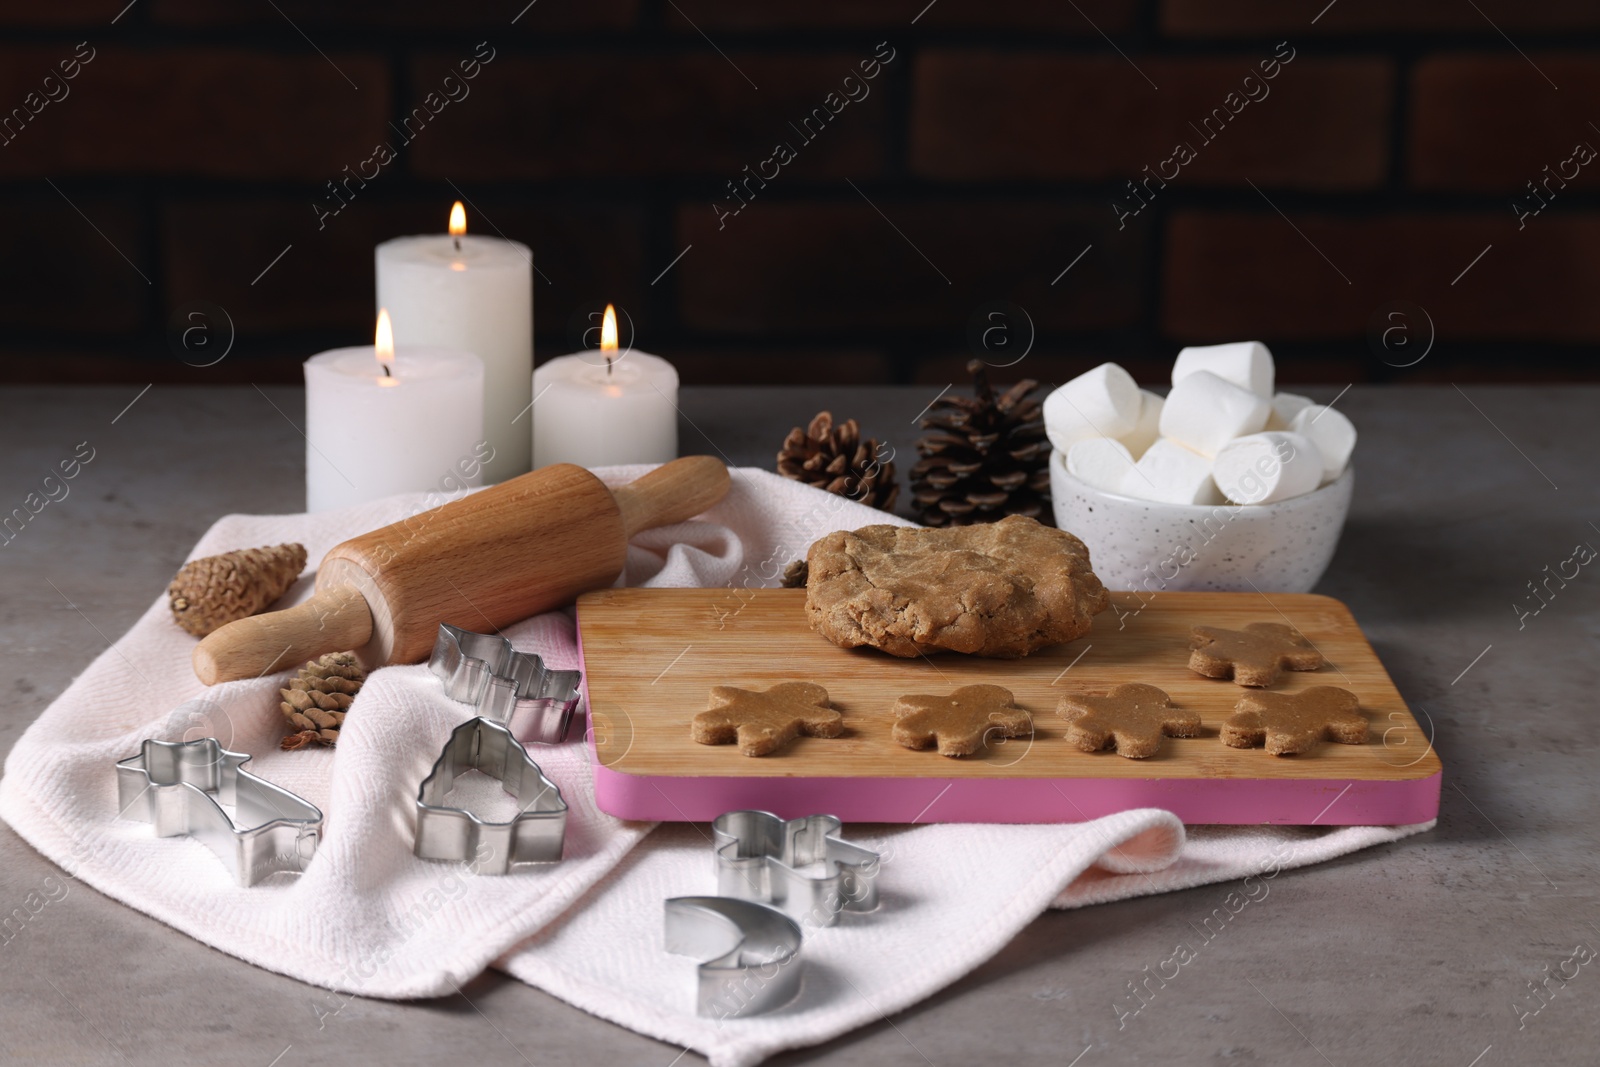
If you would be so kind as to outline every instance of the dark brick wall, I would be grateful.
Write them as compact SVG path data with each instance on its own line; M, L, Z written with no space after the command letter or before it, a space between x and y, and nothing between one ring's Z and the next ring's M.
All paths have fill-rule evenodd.
M1286 381L1593 378L1600 331L1600 202L1589 156L1600 143L1600 6L1589 0L1415 0L1077 0L773 0L347 0L56 0L0 6L0 380L294 381L307 354L371 336L373 243L393 235L440 230L451 199L466 198L474 230L516 236L535 247L537 353L568 352L583 309L608 298L628 309L643 347L675 359L688 382L949 381L1002 304L1011 342L996 363L1032 344L1019 370L1053 381L1109 356L1158 381L1179 344L1256 337L1275 345ZM224 309L236 335L228 358L203 369L173 350L171 322L200 305ZM1411 348L1386 350L1375 339L1399 322ZM478 53L476 77L446 82Z

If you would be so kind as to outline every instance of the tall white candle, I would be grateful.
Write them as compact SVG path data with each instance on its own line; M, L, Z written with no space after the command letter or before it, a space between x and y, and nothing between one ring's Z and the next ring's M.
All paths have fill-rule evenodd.
M603 349L551 359L535 370L533 384L537 419L534 425L534 459L537 467L564 462L589 467L620 464L665 462L677 457L677 371L667 360L635 350L616 351L614 310L608 305L602 333Z
M375 250L378 306L389 309L397 344L445 347L474 353L483 361L485 394L484 415L485 437L494 448L494 458L485 465L484 479L491 484L531 470L531 390L533 317L532 252L521 242L465 234L465 213L458 201L452 211L450 234L399 237L379 244Z
M446 490L481 484L483 463L490 450L484 442L484 366L473 353L438 348L389 346L391 359L380 360L381 344L321 352L306 362L307 511L323 511L407 491Z

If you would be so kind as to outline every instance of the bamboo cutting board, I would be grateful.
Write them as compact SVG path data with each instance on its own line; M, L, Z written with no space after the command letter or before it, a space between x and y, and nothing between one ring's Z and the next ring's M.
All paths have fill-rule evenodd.
M851 822L1077 822L1137 807L1165 807L1188 823L1403 824L1426 821L1437 815L1442 764L1345 605L1317 594L1112 593L1114 607L1096 618L1092 632L1074 642L1010 661L950 655L904 660L869 649L841 650L808 628L803 590L612 589L586 594L578 601L578 624L599 808L616 816L641 820L704 821L735 809L764 809L790 818L824 811ZM1329 664L1316 672L1286 672L1272 691L1294 692L1318 685L1336 685L1356 692L1371 727L1367 745L1324 743L1310 753L1285 758L1221 744L1219 728L1245 690L1228 681L1203 678L1187 669L1189 631L1194 624L1236 628L1255 621L1290 622L1320 650ZM714 684L763 689L788 680L822 684L845 717L846 735L832 739L801 738L770 757L746 758L734 745L706 746L690 739L690 719L707 705ZM945 693L974 682L1004 685L1034 718L1034 736L993 743L980 755L956 759L901 747L890 738L890 707L903 693ZM1155 684L1204 721L1200 738L1167 738L1156 757L1134 761L1111 752L1085 753L1066 741L1056 703L1066 693L1103 693L1119 683Z

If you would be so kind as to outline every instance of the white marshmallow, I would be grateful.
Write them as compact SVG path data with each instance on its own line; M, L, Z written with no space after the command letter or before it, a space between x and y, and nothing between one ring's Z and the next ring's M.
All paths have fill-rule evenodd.
M1185 376L1172 388L1162 409L1159 420L1160 433L1210 458L1233 438L1262 431L1271 410L1268 400L1209 371L1199 370Z
M1159 422L1164 400L1159 394L1146 390L1141 390L1142 400L1138 422L1133 431L1119 438L1120 442L1125 446L1135 459L1139 458L1160 435Z
M1356 443L1357 433L1349 419L1336 409L1313 403L1297 413L1290 424L1290 431L1305 436L1315 443L1323 458L1323 482L1334 481L1344 472Z
M1313 403L1311 399L1300 395L1280 392L1273 397L1271 403L1271 412L1265 429L1269 431L1287 431L1295 415L1301 410Z
M1265 345L1255 341L1204 346L1191 346L1180 350L1173 367L1172 383L1175 387L1181 380L1198 371L1209 371L1266 399L1273 396L1275 371L1273 357Z
M1133 468L1135 461L1128 448L1113 438L1090 438L1074 443L1064 458L1068 472L1081 481L1097 489L1109 492L1120 492L1121 480Z
M1222 500L1211 477L1211 460L1168 438L1161 438L1154 442L1122 480L1121 491L1124 495L1171 504L1220 504Z
M1140 390L1130 375L1118 365L1108 362L1082 374L1061 386L1047 396L1043 405L1043 416L1048 437L1057 450L1066 453L1076 441L1097 437L1119 438L1133 431L1138 424L1141 402Z
M1285 432L1263 432L1237 438L1223 447L1213 462L1212 475L1217 487L1227 499L1237 504L1270 504L1314 491L1322 482L1323 458L1315 443L1300 434Z

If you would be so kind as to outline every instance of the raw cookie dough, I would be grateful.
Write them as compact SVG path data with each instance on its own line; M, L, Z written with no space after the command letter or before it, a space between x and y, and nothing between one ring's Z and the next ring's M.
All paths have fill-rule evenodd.
M993 523L954 528L930 529L879 525L832 533L816 541L809 550L806 606L811 626L841 648L868 646L905 658L946 651L1001 658L1019 658L1046 646L1068 642L1088 632L1094 615L1109 606L1109 595L1091 569L1088 548L1075 536L1025 517L1012 516Z
M892 708L894 721L891 732L894 740L907 748L922 749L935 745L939 754L951 757L971 755L988 746L989 737L1006 738L1025 736L1032 732L1033 726L1029 712L1015 706L1013 693L998 685L978 684L961 687L948 696L914 694L901 696Z
M814 683L788 682L778 684L763 692L728 686L716 686L711 689L711 709L697 714L691 722L691 737L696 742L709 745L736 743L745 756L757 757L770 754L802 735L812 737L838 737L843 731L842 714L830 707L827 689Z

